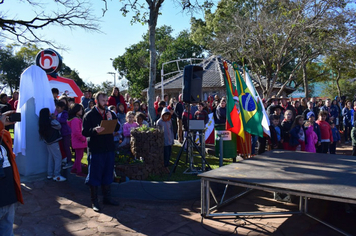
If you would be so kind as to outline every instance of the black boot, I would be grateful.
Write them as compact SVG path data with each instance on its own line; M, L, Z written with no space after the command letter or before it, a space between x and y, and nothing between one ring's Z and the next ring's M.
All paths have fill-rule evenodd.
M104 204L109 205L118 206L119 204L120 203L116 201L111 198L111 190L110 185L102 185L103 201Z
M99 212L101 210L98 199L98 186L90 186L91 195L92 209L97 212Z

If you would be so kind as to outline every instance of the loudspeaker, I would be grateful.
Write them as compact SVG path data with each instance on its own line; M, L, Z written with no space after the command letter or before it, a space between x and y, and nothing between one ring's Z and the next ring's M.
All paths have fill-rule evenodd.
M192 65L188 65L184 67L182 86L183 102L192 103L194 103L201 102L202 94L202 87L203 71L203 67L199 66Z

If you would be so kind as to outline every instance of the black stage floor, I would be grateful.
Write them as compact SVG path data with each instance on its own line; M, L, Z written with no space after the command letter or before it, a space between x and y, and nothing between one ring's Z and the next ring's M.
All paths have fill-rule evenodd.
M342 202L356 203L356 157L341 155L337 155L313 153L282 151L270 151L261 155L235 163L210 171L198 175L203 178L221 180L244 184L251 186L260 187L275 190L284 190L300 196L311 197L334 200Z

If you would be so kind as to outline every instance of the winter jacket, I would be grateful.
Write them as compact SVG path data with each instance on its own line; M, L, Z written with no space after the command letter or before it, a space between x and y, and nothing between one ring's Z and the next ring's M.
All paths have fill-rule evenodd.
M52 144L56 142L57 142L62 139L62 136L60 131L61 129L61 124L56 120L51 120L51 129L50 129L48 137L44 137L43 139L46 144Z
M356 146L356 127L354 126L351 131L352 146Z
M304 126L296 125L295 127L290 130L290 138L289 142L290 146L295 146L299 145L299 139L300 141L299 133L301 129L302 129L302 130L304 134L304 142L306 143L307 139L306 141L306 136L304 128Z
M115 146L114 141L113 134L106 134L100 135L94 130L98 125L99 127L103 118L102 116L97 109L97 107L94 107L94 108L85 114L83 120L83 124L82 133L84 136L89 138L88 143L89 151L93 153L100 153L111 152L115 150ZM115 129L116 133L119 130L120 126L117 122L117 124ZM117 119L116 115L112 112L111 113L113 119ZM104 118L107 119L105 114Z
M333 137L331 129L329 123L325 121L318 120L315 122L319 125L320 129L321 137L321 142L333 142Z
M292 121L288 121L284 119L281 124L282 130L282 137L284 141L285 142L289 142L290 138L290 133L289 133L291 129L292 125Z
M351 125L351 112L349 108L348 107L345 107L342 109L343 123L345 126Z
M111 96L109 97L107 105L109 106L111 105L115 106L116 109L118 103L122 103L124 106L124 110L126 113L127 109L127 105L123 96L121 95L120 95L117 97Z
M61 125L61 134L62 136L66 136L71 135L71 130L67 122L68 118L68 112L65 110L63 110L63 112L59 114L57 114L57 120Z
M173 128L171 118L171 116L169 116L169 119L167 120L163 120L163 115L168 113L170 115L170 111L166 107L162 110L161 117L156 124L163 129L164 133L164 146L170 146L174 144L174 139Z
M68 126L69 125L72 131L71 136L72 148L75 149L79 149L86 148L87 146L87 139L82 134L82 119L76 117L68 121Z
M333 142L337 142L341 140L340 134L338 129L335 127L332 129Z
M305 131L306 137L307 142L305 146L305 151L307 152L316 153L316 149L315 146L318 141L318 138L314 130L313 126L309 126Z

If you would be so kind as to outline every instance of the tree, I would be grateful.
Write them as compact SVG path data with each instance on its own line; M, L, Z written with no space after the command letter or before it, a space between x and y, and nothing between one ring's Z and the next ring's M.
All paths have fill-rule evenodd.
M28 4L28 9L34 12L35 16L30 19L15 19L7 18L5 13L0 12L0 33L1 37L13 39L23 44L43 42L48 44L56 48L58 48L54 43L44 38L38 34L38 30L51 25L55 25L70 28L70 29L81 28L92 31L99 31L97 25L98 19L94 16L90 7L90 3L84 0L54 0L53 2L59 8L52 11L43 11L43 5L45 5L45 1L27 0L25 1L21 1L21 4ZM4 3L7 0L0 0L0 5Z
M147 88L149 85L148 77L150 64L150 56L148 50L147 50L149 42L149 33L144 35L139 43L132 45L128 48L126 48L126 52L122 55L114 59L113 64L116 70L118 70L120 75L126 78L129 82L129 91L132 96L136 97L140 97L143 89ZM188 31L181 31L175 39L172 35L173 31L172 27L164 26L157 28L156 35L156 44L157 48L156 52L157 54L156 67L161 68L163 63L169 61L181 58L190 58L194 53L200 57L203 51L201 46L194 43L192 40ZM161 72L157 71L154 83L160 81L161 76ZM175 67L169 67L169 64L165 69L165 73L167 73L177 69ZM181 68L185 65L182 63Z
M13 51L11 46L4 49L0 49L0 79L4 86L8 86L10 89L12 95L14 90L18 90L19 87L20 77L24 69L28 67L28 65L22 57L18 55L14 55Z
M281 94L285 87L296 79L296 74L311 61L335 48L334 41L354 41L349 33L355 31L352 22L355 18L354 10L348 7L352 1L340 1L328 0L320 1L308 0L284 1L266 0L250 0L246 1L238 0L222 0L214 13L206 11L205 21L193 19L192 26L193 38L198 42L206 42L205 47L210 49L213 53L222 55L228 59L248 65L252 71L256 73L256 78L263 92L263 97L269 97L276 82L284 83L277 95ZM266 82L262 83L262 77L266 78ZM306 83L307 77L305 72L304 83Z
M154 107L154 96L155 91L154 87L155 83L156 73L157 66L156 61L157 57L156 46L156 29L158 17L160 13L160 9L164 1L165 0L148 0L140 2L139 0L134 1L124 1L121 11L125 17L131 11L133 15L131 22L136 23L148 24L149 34L149 49L150 55L149 78L149 83L147 96L148 108L148 112L152 123L155 119L156 115ZM201 4L196 0L192 1L188 0L178 1L176 2L182 5L181 6L183 10L193 10L202 7L206 8L212 6L211 0L206 0ZM104 1L106 7L106 0L102 0ZM148 8L144 5L148 4ZM105 13L106 8L105 6L104 11ZM147 9L149 10L142 10Z
M338 50L333 52L324 58L325 70L329 71L329 75L335 82L338 96L344 95L353 96L355 92L350 90L350 88L354 88L354 86L349 86L351 85L349 79L356 77L356 45L351 46L343 44L344 47Z
M75 81L78 86L79 87L83 90L86 86L85 82L80 78L79 73L76 69L73 70L68 66L66 64L62 63L62 66L60 70L59 71L60 76L67 78L69 78Z

